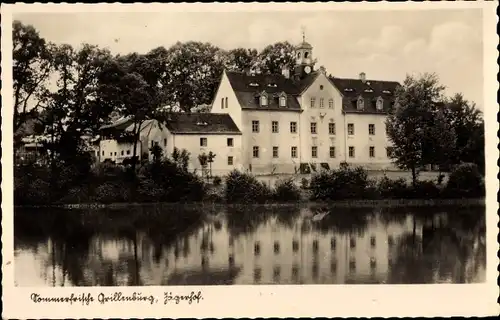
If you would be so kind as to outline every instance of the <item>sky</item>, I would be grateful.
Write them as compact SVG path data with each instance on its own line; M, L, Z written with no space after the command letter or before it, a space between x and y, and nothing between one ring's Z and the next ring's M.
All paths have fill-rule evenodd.
M33 13L15 14L12 18L34 26L45 39L58 44L65 43L78 47L84 42L108 48L114 53L145 52L160 46L168 47L178 41L196 41L209 42L224 49L241 47L261 49L267 45L280 41L288 41L294 44L300 44L303 29L307 40L313 47L313 57L335 77L357 78L360 72L365 72L367 79L403 81L407 73L416 75L426 72L435 72L446 89L446 95L462 92L466 99L475 102L479 108L483 109L483 55L482 14L480 9L439 10L383 11L299 11L219 12L133 12L99 13L95 12L77 13Z

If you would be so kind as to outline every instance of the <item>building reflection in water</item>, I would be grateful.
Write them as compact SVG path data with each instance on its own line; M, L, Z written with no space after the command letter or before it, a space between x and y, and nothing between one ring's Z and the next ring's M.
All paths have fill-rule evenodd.
M431 246L434 251L425 253L422 245L426 221L409 214L401 214L393 222L373 213L351 219L361 219L355 229L336 221L343 216L327 217L325 221L313 222L310 217L314 215L310 208L301 208L293 218L284 221L274 215L263 218L257 213L259 221L248 221L250 227L234 227L234 223L225 218L229 213L223 211L215 221L209 221L198 229L180 236L172 243L167 245L153 241L147 232L138 230L133 236L121 237L94 235L89 241L88 254L71 256L68 250L59 247L50 239L36 243L36 250L20 246L16 247L16 263L37 265L36 275L28 274L48 286L75 285L118 285L219 284L308 284L379 283L446 282L446 275L454 277L451 281L462 282L473 281L472 275L481 272L481 242L474 237L471 248L461 249L457 243L457 248L450 251L450 246L455 245L447 240L446 235L432 235ZM439 259L449 256L454 253L451 260L460 262L461 267L457 269L450 264L451 270L439 270ZM434 266L426 265L426 253L437 260ZM16 282L21 286L26 274L16 276Z

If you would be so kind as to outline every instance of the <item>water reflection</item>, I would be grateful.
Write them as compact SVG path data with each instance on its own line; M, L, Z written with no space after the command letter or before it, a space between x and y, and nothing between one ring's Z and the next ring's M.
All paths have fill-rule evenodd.
M350 209L319 207L192 208L145 206L124 209L83 211L79 210L17 210L15 217L15 256L16 284L22 286L97 286L248 284L332 284L355 283L460 283L484 281L485 257L485 241L484 208L451 208L430 210L402 209Z

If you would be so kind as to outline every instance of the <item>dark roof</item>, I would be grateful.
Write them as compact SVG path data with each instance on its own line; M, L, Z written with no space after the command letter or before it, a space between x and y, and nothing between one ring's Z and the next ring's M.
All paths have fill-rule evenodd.
M250 74L242 72L226 72L230 83L242 108L245 109L271 110L287 110L300 111L301 109L296 97L307 87L313 82L316 76L311 74L302 81L298 82L279 74ZM264 107L260 106L259 98L260 94L265 91L268 95L269 99L268 106ZM287 107L279 107L279 102L278 98L280 93L285 93L287 97Z
M305 41L303 41L299 46L298 44L297 48L312 49L312 45Z
M166 116L167 119L165 125L170 132L180 134L180 133L189 134L199 133L212 134L223 133L230 134L241 134L241 132L228 114L206 113L171 113Z
M400 83L393 81L367 80L355 79L343 79L334 77L330 77L330 79L335 86L339 89L343 96L343 111L351 113L379 113L384 114L388 112L394 103L395 97L395 92ZM364 110L357 110L357 98L362 97L364 101ZM377 110L376 105L376 101L380 96L383 100L383 110Z

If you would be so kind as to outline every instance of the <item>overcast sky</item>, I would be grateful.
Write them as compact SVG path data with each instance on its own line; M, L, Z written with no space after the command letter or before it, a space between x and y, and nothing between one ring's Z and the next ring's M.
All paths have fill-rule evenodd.
M338 77L357 77L360 72L365 72L368 79L402 81L407 73L436 72L450 95L456 92L462 92L468 100L475 101L482 110L483 102L483 74L482 13L477 9L459 10L357 11L287 12L231 12L217 13L213 12L195 13L191 12L161 13L112 13L16 14L13 18L34 26L45 39L57 43L68 43L76 47L85 42L109 48L113 53L144 52L159 46L168 47L178 41L197 41L210 42L222 48L250 47L260 49L269 44L285 40L295 44L301 41L301 27L305 28L307 41L314 46L313 56L318 59L318 65L324 65L329 73Z

